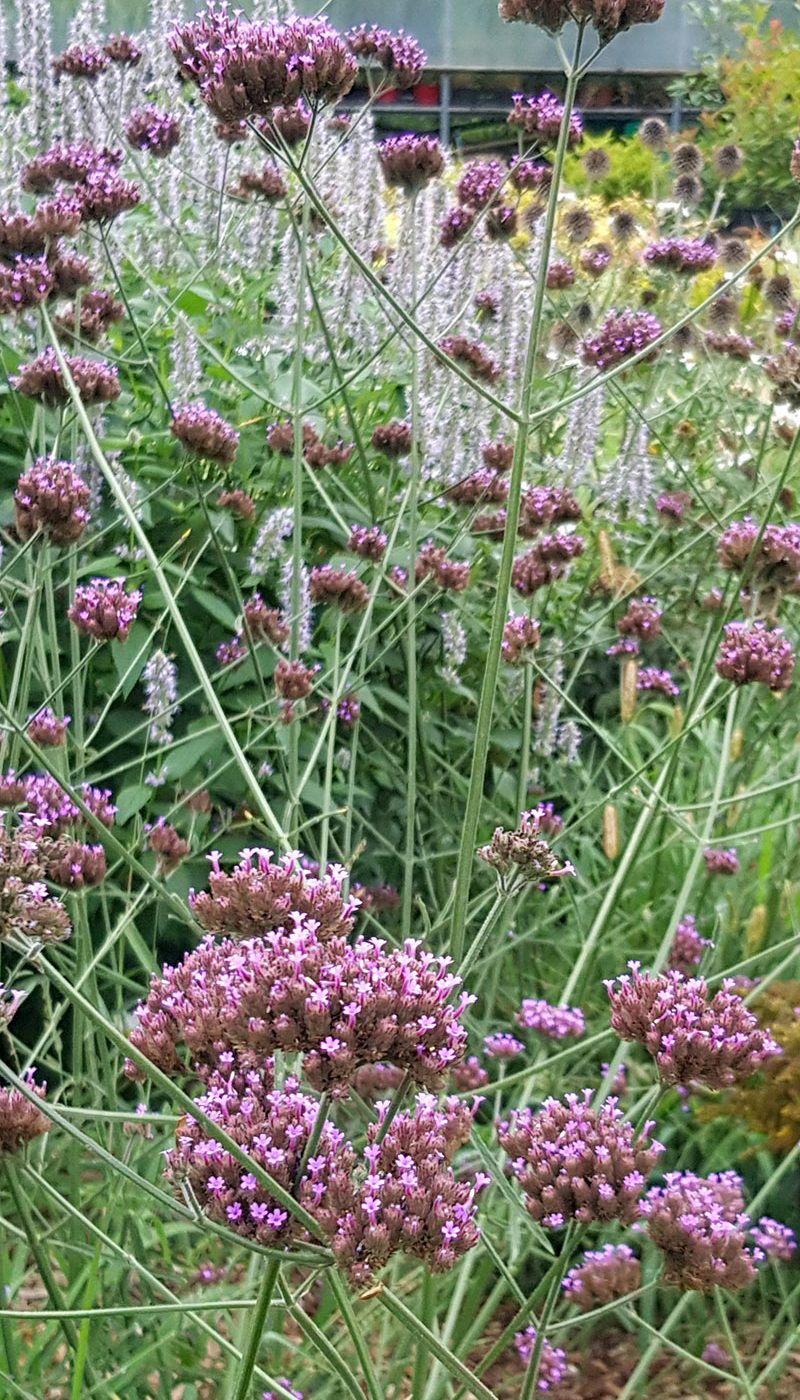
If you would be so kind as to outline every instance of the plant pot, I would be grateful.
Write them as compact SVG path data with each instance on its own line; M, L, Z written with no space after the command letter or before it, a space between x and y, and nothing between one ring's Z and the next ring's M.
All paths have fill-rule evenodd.
M420 83L414 90L414 100L417 105L424 106L433 106L437 105L440 99L440 87L438 82L436 83Z

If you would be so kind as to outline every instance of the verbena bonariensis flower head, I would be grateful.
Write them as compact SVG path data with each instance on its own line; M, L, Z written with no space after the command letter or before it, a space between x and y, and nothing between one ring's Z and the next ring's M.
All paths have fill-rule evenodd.
M11 266L0 264L0 315L19 314L39 304L51 293L54 283L53 275L45 257L23 257L17 256Z
M92 271L88 259L71 251L57 247L55 254L50 256L50 267L54 282L53 294L57 296L72 297L79 288L88 286L92 279Z
M762 1217L751 1230L751 1239L764 1256L779 1262L790 1262L797 1251L797 1242L795 1232L785 1225L769 1217Z
M775 355L768 358L764 366L766 374L774 386L774 396L777 403L785 403L793 408L800 406L800 348L791 341ZM791 319L793 326L795 318Z
M110 35L103 47L103 51L111 62L124 66L136 66L142 59L142 50L133 38L127 34L122 32L115 35Z
M631 1247L625 1244L614 1245L606 1244L599 1250L586 1252L579 1263L568 1272L562 1285L570 1300L583 1312L588 1312L637 1291L641 1285L641 1264Z
M75 45L63 51L52 60L53 71L59 76L68 76L95 80L108 66L109 59L102 49L79 45Z
M581 508L573 494L563 487L538 485L524 488L521 504L520 534L524 539L533 536L542 526L556 523L581 520ZM581 537L558 535L552 538L559 540L558 549L564 549L563 541L568 537L572 542L566 548L572 557L579 552L577 542Z
M312 568L309 581L310 595L313 602L338 607L343 613L356 613L362 611L369 602L369 590L356 573L343 567L337 568L330 565L323 565Z
M509 493L509 481L502 473L482 467L476 471L449 486L445 492L446 498L459 504L470 505L481 503L501 502L506 501Z
M703 977L688 977L676 968L660 974L641 973L639 964L631 962L631 972L606 983L611 1004L611 1026L623 1040L641 1044L654 1058L663 1086L702 1084L713 1089L725 1088L752 1074L765 1061L782 1050L745 1004L732 979L727 979L713 995Z
M708 875L721 875L732 876L738 874L741 868L737 850L734 848L724 849L712 847L707 847L702 853Z
M692 498L686 491L663 492L656 498L656 509L660 517L667 523L676 525L682 523L686 513L692 504Z
M499 12L502 19L509 21L520 21L537 25L553 33L559 32L567 22L574 20L592 25L603 43L609 42L614 35L640 23L652 23L658 20L663 12L665 0L499 0Z
M652 640L660 636L663 611L654 597L646 596L630 601L625 615L617 622L618 630L623 637L632 637L642 641Z
M78 183L84 181L88 174L99 167L114 168L122 162L123 154L121 150L99 149L88 143L58 143L35 156L23 166L21 174L22 189L32 193L49 193L60 183ZM5 222L0 215L0 230Z
M21 1151L29 1142L49 1131L49 1120L33 1102L15 1087L2 1087L0 1091L0 1156ZM32 1092L42 1100L46 1094L46 1084L36 1084L34 1069L28 1069L22 1077Z
M97 288L87 292L80 299L79 334L82 339L95 343L107 332L110 325L124 317L125 313L124 303L115 299L107 290ZM56 318L56 325L66 338L74 338L76 326L76 307L70 307L66 312Z
M355 1287L362 1286L398 1252L420 1259L433 1273L446 1272L478 1242L477 1197L490 1179L481 1173L473 1178L457 1177L451 1164L456 1152L471 1136L473 1111L457 1098L449 1098L440 1106L432 1094L418 1095L414 1109L398 1114L381 1137L389 1103L381 1105L379 1121L370 1125L360 1167L355 1175L345 1152L336 1160L327 1178L327 1192L315 1214L329 1237L337 1263Z
M149 848L156 854L158 871L166 875L177 869L188 855L190 850L188 842L180 836L175 827L166 822L165 817L159 817L155 824L146 829Z
M477 851L478 857L495 869L502 888L507 891L528 884L556 879L566 874L575 874L571 864L559 861L542 835L542 816L534 809L521 815L519 827L513 832L497 827L490 843Z
M493 201L508 174L506 167L498 159L470 161L465 167L456 187L457 196L461 204L480 209Z
M223 466L230 466L235 459L239 443L239 433L218 414L201 403L195 403L178 408L173 415L170 430L189 452L204 460L211 461Z
M656 240L645 248L643 255L644 261L653 266L662 267L674 272L692 274L706 270L714 265L717 255L715 247L705 240L676 237Z
M16 780L13 771L0 780L0 806L20 806L29 836L58 836L70 826L82 823L86 819L81 810L66 792L59 781L49 774L31 773L21 780ZM109 828L113 825L117 809L111 800L111 792L107 789L99 789L83 784L78 790L82 800L96 818ZM28 820L29 815L36 820Z
M141 590L135 589L127 594L124 579L93 578L89 583L77 585L73 601L67 615L80 633L100 641L115 640L125 643L136 617L142 597Z
M644 667L638 670L636 680L636 691L647 693L659 693L671 699L677 699L680 695L680 688L669 671L653 667Z
M137 206L141 198L140 187L134 182L123 178L113 168L99 165L88 173L83 182L77 186L75 193L79 203L82 219L87 222L106 223Z
M303 96L314 106L335 103L352 88L359 68L341 35L324 19L297 19L287 23L247 23L220 10L210 10L196 22L173 31L169 41L183 74L198 84L201 96L216 117L226 122L271 115L273 107L290 105Z
M45 873L42 855L42 835L35 827L24 825L10 833L4 826L0 831L0 942L27 949L30 944L48 943L65 939L71 932L71 924L66 910L59 900L50 895L44 880ZM23 794L14 794L24 802Z
M377 563L383 559L388 545L388 536L377 526L368 527L352 525L347 547L353 553L361 557Z
M714 947L713 941L703 938L697 928L695 918L691 915L686 915L676 928L669 956L669 967L689 976L701 963L705 954L705 950Z
M585 1032L585 1019L583 1010L565 1005L553 1005L542 999L528 998L523 1000L520 1011L515 1016L516 1024L523 1028L533 1030L549 1039L556 1040L582 1036Z
M29 363L22 366L11 382L18 392L27 397L38 399L48 405L60 405L69 402L69 390L62 374L54 348L49 346ZM70 376L83 403L88 405L111 402L119 396L120 386L116 367L100 360L91 360L86 357L65 355L64 359Z
M221 870L219 853L212 853L208 891L197 894L192 890L189 900L192 911L200 924L211 933L246 938L263 936L270 931L289 926L295 913L314 922L317 939L323 941L346 938L352 933L359 901L342 893L347 874L343 867L330 864L323 875L307 870L297 852L276 858L270 850L256 848L243 851L239 862L229 874Z
M542 1392L558 1389L567 1374L568 1366L565 1352L545 1339L540 1352L537 1388ZM536 1347L538 1334L535 1326L531 1324L515 1335L514 1342L520 1358L527 1368L530 1363Z
M648 1178L664 1150L661 1144L651 1139L651 1122L637 1136L632 1125L624 1121L615 1098L609 1098L597 1111L590 1106L592 1092L588 1088L582 1095L570 1094L562 1101L549 1097L536 1112L528 1107L514 1112L498 1129L499 1143L508 1156L507 1172L520 1183L529 1214L547 1229L560 1229L572 1220L585 1224L617 1220L628 1225L639 1217L641 1199Z
M318 1145L299 1181L295 1180L318 1114L317 1100L293 1088L273 1089L268 1069L228 1075L218 1070L210 1076L206 1092L196 1101L199 1108L226 1131L259 1167L263 1168L286 1192L294 1192L300 1205L315 1214L324 1205L337 1159L344 1170L355 1168L355 1155L343 1135L329 1120L324 1124ZM176 1134L176 1146L165 1154L167 1175L179 1186L187 1182L208 1218L261 1245L282 1246L308 1239L306 1228L286 1210L252 1172L246 1171L189 1113L180 1120Z
M399 458L407 455L411 448L413 436L412 424L404 420L394 420L388 423L376 425L371 438L373 447L391 457Z
M649 312L629 309L621 311L611 311L595 334L584 340L582 350L584 363L597 367L600 371L610 369L647 349L662 334L662 326L658 319ZM655 357L659 351L655 350L645 357L649 360Z
M445 546L434 546L433 540L428 540L421 548L415 566L415 577L418 582L428 579L441 589L457 592L462 592L468 587L470 578L470 565L466 562L451 560L447 558Z
M235 189L235 193L244 198L248 198L252 195L264 200L270 204L278 202L288 194L288 188L281 174L275 165L268 162L260 171L247 171L243 172Z
M18 480L14 495L15 529L20 539L26 540L38 534L58 545L72 543L82 536L90 519L88 508L90 496L89 489L71 463L40 457Z
M71 717L67 715L62 719L58 718L50 706L46 706L35 714L29 722L27 732L30 739L40 747L60 747L65 744L67 731L71 722Z
M451 1073L452 1083L459 1092L476 1092L489 1083L489 1074L485 1067L481 1065L477 1057L473 1055L468 1057L460 1064L454 1067Z
M741 1178L733 1170L703 1178L691 1172L673 1172L665 1174L665 1186L651 1188L642 1204L642 1215L646 1217L648 1235L665 1256L664 1282L686 1291L712 1292L716 1287L736 1291L750 1284L756 1277L756 1264L762 1256L746 1242L751 1223L745 1209Z
M725 569L738 573L748 570L750 586L759 591L769 588L779 592L800 590L800 526L793 524L784 525L769 523L763 528L750 516L727 527L720 539L718 547L718 558Z
M504 625L502 648L502 657L505 662L513 665L525 660L541 641L540 623L527 615L512 615Z
M282 656L277 663L273 675L273 680L278 696L289 703L285 712L287 722L293 718L292 702L306 698L313 689L316 667L308 667L301 660L291 661Z
M512 107L507 123L521 129L525 136L535 139L541 145L552 145L556 143L565 114L565 106L551 93L545 92L537 96L527 97L522 94L513 94ZM578 113L573 111L570 117L568 144L574 145L583 139L583 123Z
M350 30L345 36L347 44L354 55L371 67L373 62L384 70L393 87L404 89L412 88L420 82L427 63L427 55L415 39L401 29L394 33L380 26L363 24Z
M549 265L547 273L547 290L565 290L574 285L576 278L575 268L565 260L561 259L553 262Z
M290 628L281 611L267 606L260 593L256 592L243 606L243 618L250 636L254 642L267 641L276 646L282 646L289 640Z
M380 143L377 149L379 161L387 185L401 188L408 194L415 194L443 173L445 164L444 152L437 138L405 134L397 137L391 137Z
M387 950L383 940L359 938L352 946L337 938L321 943L312 921L295 912L286 929L275 930L262 938L216 943L210 935L178 965L153 980L147 1001L138 1007L138 1028L132 1033L132 1043L157 1065L173 1073L183 1069L177 1046L185 1045L197 1072L217 1065L222 1052L233 1051L242 1065L258 1064L277 1050L303 1055L303 1070L312 1088L345 1096L359 1068L366 1063L391 1063L407 1071L412 1082L426 1088L438 1088L449 1069L464 1057L467 1037L461 1018L473 998L462 992L457 1002L449 1000L462 983L449 969L448 959L435 957L409 939L402 948Z
M71 236L77 233L81 223L81 206L77 198L60 196L40 203L34 215L6 208L0 211L0 254L3 258L12 259L17 255L32 256L47 251L54 240L62 236Z
M504 1060L514 1058L525 1051L525 1044L511 1034L506 1032L496 1032L484 1037L484 1050L487 1056L494 1059Z
M130 145L139 150L144 151L156 157L165 157L179 144L181 133L180 123L173 115L150 105L130 113L125 125L125 136Z
M107 870L104 848L100 845L91 845L61 837L51 842L43 842L42 850L45 874L52 883L74 891L101 884L106 876Z
M794 650L781 628L769 628L762 620L753 623L737 622L726 625L715 664L718 674L738 686L749 684L761 684L776 692L788 690L793 678L796 661Z
M260 119L259 128L267 139L279 148L286 146L293 148L302 144L306 139L310 131L312 122L312 114L305 102L299 101L286 106L279 106L274 108L269 118Z

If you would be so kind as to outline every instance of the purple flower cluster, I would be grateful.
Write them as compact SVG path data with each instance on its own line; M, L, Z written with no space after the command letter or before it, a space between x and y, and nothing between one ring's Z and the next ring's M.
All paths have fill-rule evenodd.
M724 849L712 847L706 847L703 852L703 857L707 873L711 875L719 875L732 876L738 874L741 868L737 850L733 848Z
M763 528L750 516L729 525L721 537L718 547L718 558L725 569L738 573L748 569L750 585L760 591L766 587L783 592L800 590L800 524L781 525L770 523Z
M448 1070L463 1058L467 1047L462 1018L472 999L465 993L450 1001L462 982L448 968L448 959L433 956L410 939L400 949L387 949L383 940L358 938L352 946L337 938L321 942L312 922L294 911L287 929L274 930L262 938L216 943L210 935L176 967L166 967L162 977L154 977L147 1000L138 1007L138 1024L131 1041L157 1065L173 1073L183 1068L177 1046L185 1045L198 1071L216 1067L223 1053L233 1052L244 1065L259 1064L277 1050L304 1055L303 1070L312 1088L345 1096L361 1064L391 1063L407 1071L412 1081L425 1088L438 1088Z
M434 1272L447 1271L478 1242L477 1198L491 1179L481 1172L471 1179L457 1178L451 1165L455 1153L470 1137L474 1112L457 1098L448 1098L441 1107L432 1094L419 1095L414 1109L397 1115L382 1136L389 1103L380 1106L380 1119L368 1128L362 1168L354 1172L346 1151L339 1154L327 1180L327 1194L316 1213L326 1234L330 1237L334 1256L355 1287L363 1286L397 1251L420 1259Z
M655 692L663 694L668 698L675 699L680 696L680 689L669 671L652 667L644 667L637 672L636 687L639 692Z
M547 1229L560 1229L570 1221L583 1223L616 1220L628 1225L638 1218L646 1182L663 1151L661 1144L649 1138L653 1124L647 1123L637 1137L631 1124L625 1122L614 1097L607 1100L598 1111L589 1106L593 1093L587 1089L582 1095L568 1094L564 1101L549 1097L536 1113L528 1107L517 1111L497 1129L500 1144L509 1157L507 1170L521 1185L528 1213Z
M508 118L509 125L519 128L527 138L534 139L541 145L553 145L557 142L565 111L564 105L551 93L545 92L535 97L526 97L522 94L514 94L512 98L512 108ZM573 111L570 117L569 132L569 144L574 145L583 139L583 124L579 114Z
M235 459L239 442L239 433L218 414L201 403L194 403L175 410L169 430L190 453L202 459L214 462L222 466L230 466Z
M585 552L585 542L582 536L565 532L558 532L551 535L542 536L533 548L515 560L512 570L512 586L523 597L530 597L542 587L564 577L570 564Z
M313 568L310 574L309 589L312 602L336 607L344 613L352 614L362 611L368 605L370 596L368 589L356 573L343 567L337 568L330 565L321 565Z
M109 59L102 49L73 45L52 59L52 68L57 75L83 78L94 80L107 68Z
M634 638L641 641L650 641L660 636L663 617L663 610L653 596L644 596L630 601L626 613L618 622L617 626L621 636Z
M702 938L697 928L693 915L688 915L677 925L669 955L669 967L691 977L693 969L699 966L703 959L706 949L714 947L713 941Z
M761 1251L748 1245L749 1218L746 1212L741 1179L735 1172L730 1171L703 1178L691 1172L673 1172L665 1174L665 1186L651 1188L642 1204L642 1215L646 1218L648 1235L665 1256L664 1282L686 1291L711 1292L718 1287L734 1292L750 1284L756 1276L756 1265L762 1257Z
M545 1338L540 1353L537 1387L542 1393L558 1388L565 1377L568 1369L566 1355L562 1349L555 1347ZM514 1336L515 1346L521 1360L527 1368L531 1361L537 1344L537 1329L532 1324Z
M32 193L49 193L60 183L81 184L89 174L99 168L114 169L123 161L122 150L98 149L88 144L80 143L58 143L35 156L22 167L22 189ZM33 217L34 222L41 217L42 205ZM2 217L0 217L0 239L2 239Z
M80 810L63 789L57 779L47 774L34 773L19 779L12 769L0 776L0 808L19 808L25 818L29 815L37 820L26 822L30 835L35 831L39 836L59 836L70 826L82 823L84 818ZM83 801L97 819L110 828L113 824L117 809L111 801L111 792L107 789L99 789L83 784L79 791Z
M481 210L493 201L508 174L505 166L495 158L488 160L474 160L467 163L456 187L459 204Z
M31 1141L49 1130L49 1120L28 1097L15 1087L2 1087L0 1091L0 1156L18 1152ZM36 1085L33 1069L28 1069L23 1076L26 1083L36 1096L44 1100L46 1093L46 1084Z
M53 544L61 545L75 542L82 536L90 519L88 508L90 491L72 464L47 458L40 458L20 476L14 495L15 527L20 539L26 540L39 533Z
M585 1018L582 1010L565 1005L552 1005L543 999L528 998L523 1000L520 1011L515 1016L516 1023L522 1028L533 1030L549 1039L556 1040L582 1036L585 1032Z
M597 1251L587 1251L579 1264L568 1272L563 1283L563 1287L569 1298L582 1312L588 1312L638 1290L641 1284L641 1263L631 1248L625 1244L614 1245L607 1244Z
M58 718L50 706L46 706L35 714L29 722L27 732L30 739L40 747L60 747L65 744L67 731L71 722L71 716L66 716L62 719Z
M744 1003L732 979L727 979L713 996L704 979L688 977L675 968L663 974L641 973L639 964L631 962L631 973L606 983L611 1004L611 1025L623 1040L640 1044L654 1057L662 1084L688 1086L699 1083L718 1090L752 1074L765 1060L782 1053L779 1044L760 1025Z
M379 26L363 24L348 31L345 38L351 52L369 66L374 62L391 80L391 86L403 90L418 86L427 63L427 55L415 39L400 29L396 33Z
M232 15L211 5L203 16L186 25L175 27L168 40L183 76L196 83L206 104L217 118L227 123L271 114L275 107L292 105L304 96L313 106L335 103L352 88L359 67L342 36L326 20L300 18L284 24L243 21L238 12Z
M15 946L27 947L28 943L48 943L67 938L71 932L71 925L66 910L59 900L50 895L44 882L45 870L42 858L42 839L40 833L26 824L11 833L4 827L0 831L0 940Z
M343 867L330 863L324 875L308 871L297 852L274 859L272 851L262 848L243 850L239 862L228 875L221 869L219 852L212 852L208 892L190 893L189 902L196 919L209 933L244 938L256 938L291 925L296 915L312 923L319 942L347 938L353 931L359 900L343 894L347 873Z
M524 1043L508 1032L497 1032L484 1037L484 1051L488 1057L501 1060L511 1059L524 1052L526 1048Z
M49 346L28 364L22 365L11 381L15 389L24 396L38 399L47 405L58 406L69 402L69 390L63 376L54 348ZM101 360L91 360L86 357L65 355L64 359L70 376L83 403L89 405L113 401L119 396L120 388L117 368Z
M607 43L617 33L625 30L636 24L657 22L663 12L665 0L499 0L499 16L508 22L519 21L536 25L556 34L571 20L590 24L595 28L602 43Z
M796 662L794 649L781 628L769 628L762 620L753 623L736 622L726 625L715 664L718 674L738 686L749 684L761 684L776 692L787 690L793 679Z
M397 458L403 457L410 451L413 438L413 432L412 425L404 420L395 420L375 426L371 440L373 447L390 457Z
M415 577L418 583L428 579L441 589L462 593L468 586L470 578L470 565L465 562L448 559L445 547L435 545L431 538L421 548L415 564Z
M377 526L368 527L352 524L347 547L350 552L376 563L380 563L385 554L388 544L388 536Z
M797 1241L794 1231L785 1225L769 1217L762 1217L750 1231L753 1242L765 1257L778 1262L791 1262L797 1250Z
M512 615L506 622L504 626L502 646L502 657L507 664L515 665L522 661L539 645L541 638L540 623L527 615Z
M658 319L648 311L630 310L610 311L599 330L583 341L582 354L584 362L602 371L608 370L645 351L662 333L662 326ZM659 352L655 350L644 358L651 359Z
M135 148L161 158L165 157L179 144L181 132L180 123L173 115L149 105L131 113L125 125L125 136L130 145Z
M79 632L98 641L116 640L125 643L135 620L142 597L141 590L136 589L127 594L124 579L93 578L88 584L79 584L76 588L73 601L67 615Z
M17 256L11 266L0 264L0 315L20 313L39 304L52 292L54 281L50 267L44 257L23 257Z
M653 266L661 267L680 273L694 273L707 270L715 264L717 254L712 244L701 239L675 237L659 239L646 247L643 254L644 261Z
M443 150L437 138L405 134L401 136L388 138L378 145L378 157L387 185L401 188L408 194L414 194L443 173L445 163Z

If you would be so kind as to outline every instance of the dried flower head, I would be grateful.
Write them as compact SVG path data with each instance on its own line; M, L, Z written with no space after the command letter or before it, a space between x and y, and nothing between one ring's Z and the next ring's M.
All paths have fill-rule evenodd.
M190 848L188 842L182 838L174 827L166 822L165 818L161 817L147 829L148 845L157 856L157 867L161 873L168 875L178 868L189 854Z
M656 116L652 116L644 119L639 129L639 138L650 150L661 151L666 148L669 138L669 128L662 118Z
M507 1170L521 1185L527 1210L536 1221L548 1229L559 1229L573 1220L584 1224L617 1220L628 1225L639 1217L641 1199L649 1176L663 1151L661 1144L651 1139L652 1124L647 1122L638 1136L631 1124L625 1122L615 1098L609 1098L597 1111L590 1106L592 1094L587 1088L582 1095L568 1094L565 1099L547 1098L537 1112L527 1107L514 1112L498 1129L499 1143L508 1156Z
M270 204L276 203L285 198L288 192L288 188L280 172L274 164L268 163L259 171L246 171L242 173L234 192L244 199L254 196Z
M586 151L582 158L583 171L591 181L598 181L604 179L611 171L611 159L605 147L597 146Z
M478 858L494 868L503 888L508 890L531 884L559 878L566 874L575 874L571 864L559 861L542 835L543 818L537 809L522 814L519 827L513 832L497 827L490 843L477 851Z
M354 571L323 564L312 569L310 576L310 594L313 602L338 607L343 613L356 613L362 611L368 605L370 596L369 590Z
M736 143L730 142L721 145L714 150L712 158L716 173L723 179L730 179L741 171L745 162L744 152Z
M682 174L677 177L673 185L673 195L677 202L689 209L694 209L701 203L704 191L702 181L694 174Z
M401 30L394 32L380 26L363 24L350 30L345 37L351 52L369 67L374 64L380 67L391 82L391 87L404 90L414 87L420 82L427 63L427 55L415 39Z
M89 583L77 585L72 605L67 615L79 632L98 641L116 640L124 643L136 618L142 596L141 590L125 591L125 579L94 578Z
M768 358L765 364L765 373L774 386L774 395L776 402L788 404L792 408L800 407L800 347L790 341L777 354Z
M755 1016L745 1005L732 979L727 979L713 996L703 978L689 977L674 969L662 974L641 973L639 963L630 962L631 973L606 983L611 1004L611 1026L623 1040L643 1045L654 1058L663 1084L688 1086L699 1082L711 1088L724 1088L749 1075L770 1057L781 1053L780 1046L761 1029Z
M704 167L704 157L699 147L693 142L685 141L678 144L672 152L672 164L676 175L699 175Z

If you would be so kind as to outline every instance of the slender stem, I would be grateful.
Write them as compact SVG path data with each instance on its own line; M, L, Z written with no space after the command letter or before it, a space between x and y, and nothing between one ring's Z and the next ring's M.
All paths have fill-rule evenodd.
M40 1241L38 1232L31 1217L26 1196L18 1177L16 1166L7 1158L5 1164L5 1175L14 1204L23 1226L31 1253L53 1309L63 1315L64 1309L64 1302L47 1254ZM70 1350L77 1353L79 1342L78 1333L71 1318L61 1316L58 1321ZM88 1378L91 1374L91 1367L87 1361L85 1369Z
M328 734L324 780L322 822L321 828L319 861L320 873L324 874L327 864L330 833L330 819L332 799L332 783L337 731L337 714L340 697L339 693L340 683L342 616L341 610L336 611L332 689L330 701L332 712Z
M331 1288L343 1320L351 1339L357 1355L370 1400L385 1400L385 1394L376 1377L368 1346L358 1322L345 1283L335 1267L329 1274Z
M523 720L517 790L517 815L526 810L529 778L530 778L534 670L532 665L526 664L524 668L523 713Z
M307 198L303 202L300 237L292 389L293 442L292 479L292 500L293 516L290 595L290 655L293 662L299 659L302 639L303 529L303 485L304 481L302 395L305 346L305 308L310 210L309 202ZM293 721L289 729L289 799L286 824L290 836L296 828L301 796L299 785L299 724Z
M234 732L195 645L190 629L173 593L158 556L125 495L101 448L72 377L46 307L42 304L41 311L45 327L50 337L68 393L80 422L90 450L122 514L143 551L174 625L196 674L207 703L226 740L257 810L274 836L284 847L288 846L287 837L272 810Z
M536 1338L520 1394L519 1400L531 1400L538 1388L547 1329L561 1293L561 1286L570 1261L574 1254L574 1242L579 1231L569 1230L565 1239L562 1252L552 1267L552 1277L546 1300L536 1328Z
M739 1379L741 1389L749 1400L756 1400L755 1393L742 1363L734 1335L727 1315L723 1293L718 1285L714 1290L716 1310L730 1350L730 1354Z
M232 1400L249 1400L252 1381L263 1333L281 1265L279 1260L270 1260L266 1266L259 1291L256 1304L250 1317L246 1342L232 1395Z
M401 925L403 938L410 937L414 884L418 721L417 666L417 610L414 584L418 542L420 450L420 391L419 350L416 338L411 339L411 411L412 437L410 455L410 489L408 507L408 569L406 619L407 703L407 753L405 846ZM411 241L411 305L416 306L419 275L416 230L416 197L411 195L404 224Z
M584 30L582 23L578 29L572 69L568 73L564 108L543 235L521 394L519 422L507 504L507 517L491 628L478 713L471 771L456 876L449 949L455 961L460 962L464 950L469 892L488 755L502 644L519 518L524 469L530 433L530 419L535 369L539 346L549 259L555 230L560 186L569 142L570 122L578 84L580 52Z

